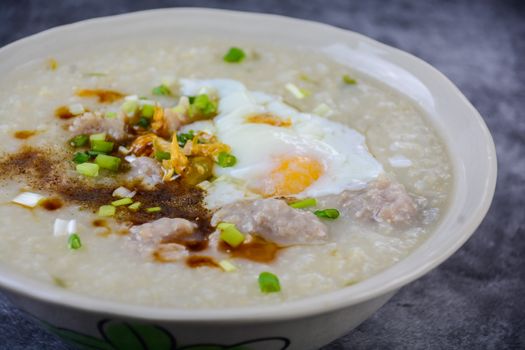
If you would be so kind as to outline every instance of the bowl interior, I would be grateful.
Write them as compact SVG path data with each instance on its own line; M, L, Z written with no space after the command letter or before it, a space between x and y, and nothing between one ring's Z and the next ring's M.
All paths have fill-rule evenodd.
M19 293L30 295L35 298L89 310L141 318L222 321L259 320L299 317L343 307L387 293L417 278L439 264L459 248L474 231L488 210L494 191L496 176L496 157L493 141L487 128L479 114L453 84L434 68L413 56L358 34L322 24L277 16L204 9L180 9L156 10L91 20L53 29L8 45L0 50L0 75L4 77L21 65L32 64L61 54L66 47L72 52L108 46L120 40L145 40L152 35L165 37L170 40L189 35L226 39L234 44L239 41L254 41L286 46L299 46L322 51L334 59L378 80L412 99L424 110L447 143L454 167L455 184L450 207L435 231L428 240L406 258L388 269L356 285L334 292L280 305L222 310L192 310L166 309L122 304L75 294L18 275L5 266L0 266L0 285Z

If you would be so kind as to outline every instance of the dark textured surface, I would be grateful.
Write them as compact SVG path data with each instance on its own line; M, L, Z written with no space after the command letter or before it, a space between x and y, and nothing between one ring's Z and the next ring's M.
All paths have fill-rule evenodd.
M358 349L514 349L525 348L525 146L525 1L472 1L468 2L434 1L295 1L162 1L158 0L64 1L48 1L0 0L0 45L54 26L94 17L158 7L185 6L206 6L280 14L319 21L360 32L385 43L410 52L432 64L448 76L464 93L484 117L495 139L499 160L499 175L496 196L488 215L478 230L465 246L437 269L403 289L386 305L372 317L351 333L327 346L323 350ZM28 321L0 293L0 349L68 349L61 342Z

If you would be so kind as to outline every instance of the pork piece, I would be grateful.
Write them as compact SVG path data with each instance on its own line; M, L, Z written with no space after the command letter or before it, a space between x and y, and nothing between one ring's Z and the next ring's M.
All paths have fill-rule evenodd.
M75 118L72 124L69 128L70 131L76 134L88 134L101 133L105 132L117 141L125 139L127 135L125 131L125 124L122 118L118 117L114 118L106 118L97 113L88 112L77 118Z
M313 213L292 208L285 201L276 199L256 199L236 202L225 206L220 209L213 215L211 223L214 226L221 222L233 223L241 232L259 236L267 240L283 246L301 244L311 244L322 243L326 241L328 237L328 229Z
M152 254L155 259L161 262L174 262L184 258L189 254L185 246L175 242L183 242L187 239L191 238L197 226L193 223L187 220L179 218L162 218L155 221L131 227L130 231L132 240L139 244L139 250Z
M183 241L185 237L190 237L197 227L194 223L185 219L177 218L162 218L155 221L131 227L130 231L133 239L142 243L153 245L170 242L176 240Z
M417 210L415 202L406 191L403 185L386 178L382 178L370 183L366 189L361 191L345 191L340 196L340 208L345 211L350 215L360 219L370 219L380 223L387 223L393 225L404 225L408 224L414 219L417 214Z
M161 167L159 163L155 160L151 158L147 157L139 157L130 162L131 169L125 174L125 181L126 181L132 184L136 184L145 188L150 189L154 187L158 184L162 182L163 172Z
M166 121L168 131L171 133L177 132L180 127L191 122L187 115L188 110L190 105L189 100L186 96L180 98L179 102L175 108L166 108L164 111L164 117Z

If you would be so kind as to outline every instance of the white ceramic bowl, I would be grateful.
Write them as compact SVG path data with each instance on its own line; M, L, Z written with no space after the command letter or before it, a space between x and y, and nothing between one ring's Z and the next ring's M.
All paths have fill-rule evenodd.
M295 349L299 350L316 349L351 330L377 310L401 287L430 271L457 250L477 228L487 211L493 197L497 170L495 148L490 134L480 115L454 85L438 71L418 58L355 33L322 24L277 16L204 9L164 9L90 20L49 30L13 43L0 50L0 76L31 60L43 60L66 48L78 48L107 43L127 37L143 38L160 33L169 33L173 37L190 33L207 35L211 38L228 38L233 43L237 40L249 40L312 48L331 54L333 58L389 85L412 99L424 109L447 143L453 160L455 183L451 205L437 229L426 242L405 259L384 271L358 284L330 293L273 306L202 310L181 310L173 308L158 308L124 304L77 294L18 275L6 266L0 266L0 285L13 301L63 337L79 345L87 344L96 349L199 349L203 350L238 349L234 345L243 345L242 349L263 350Z

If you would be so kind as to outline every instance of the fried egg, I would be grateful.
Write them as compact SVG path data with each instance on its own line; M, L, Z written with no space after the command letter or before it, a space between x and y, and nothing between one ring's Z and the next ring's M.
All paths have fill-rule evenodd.
M283 102L279 97L259 92L249 91L241 82L224 79L202 80L188 80L182 79L181 84L183 94L190 95L213 92L219 97L218 114L213 121L215 134L221 142L231 146L231 153L238 159L234 166L222 168L216 164L214 171L218 179L206 185L207 195L206 201L209 207L214 208L243 198L266 197L292 197L296 198L317 197L363 188L369 182L383 173L383 168L367 149L364 136L346 125L312 114L302 113Z

